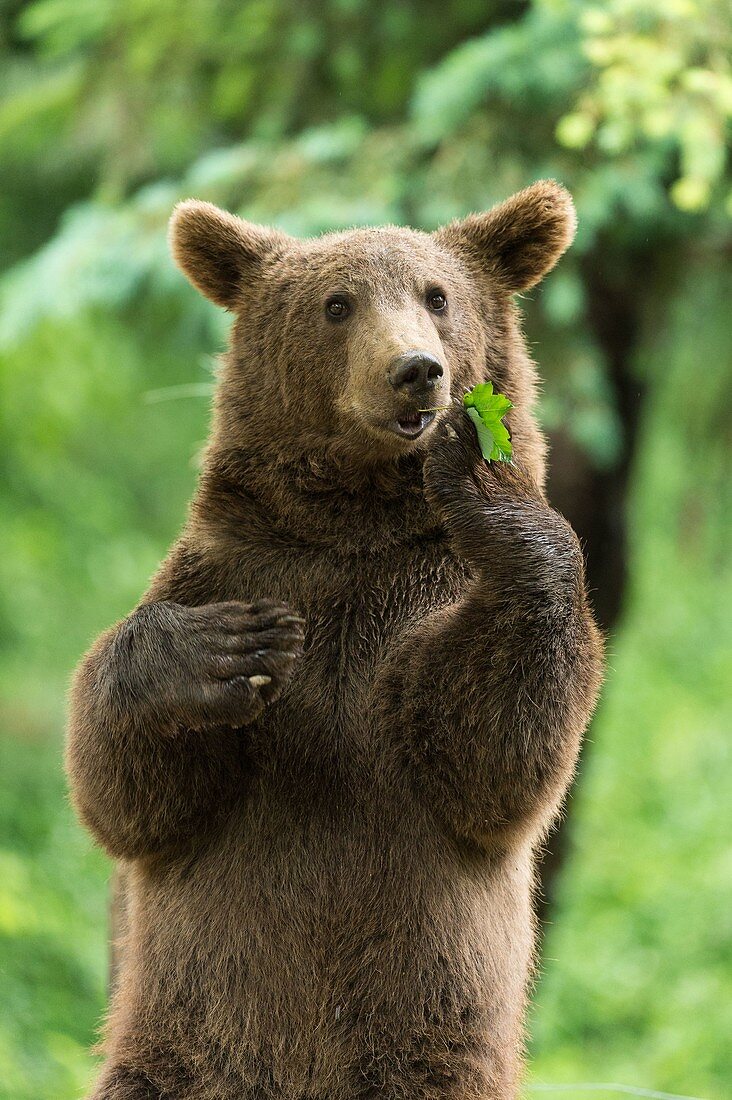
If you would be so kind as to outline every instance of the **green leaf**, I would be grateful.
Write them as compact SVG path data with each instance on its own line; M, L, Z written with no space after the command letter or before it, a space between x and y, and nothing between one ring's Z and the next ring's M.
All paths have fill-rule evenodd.
M491 381L477 385L464 395L463 402L468 414L475 425L482 454L488 460L510 461L512 454L512 446L507 426L502 422L504 416L513 406L511 401L503 394L495 392Z

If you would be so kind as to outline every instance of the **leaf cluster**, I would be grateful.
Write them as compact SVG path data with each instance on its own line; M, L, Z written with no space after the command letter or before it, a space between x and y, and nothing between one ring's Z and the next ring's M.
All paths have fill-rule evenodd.
M491 381L478 384L464 395L463 403L470 418L475 426L482 454L486 460L510 461L512 456L512 446L508 429L503 422L503 417L513 406L512 402L503 394L495 392Z

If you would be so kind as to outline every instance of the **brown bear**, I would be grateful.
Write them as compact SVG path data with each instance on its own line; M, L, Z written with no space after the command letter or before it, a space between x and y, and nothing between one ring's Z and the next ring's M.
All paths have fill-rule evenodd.
M401 228L356 229L305 241L247 223L204 202L182 202L171 219L172 255L196 288L235 315L230 348L220 370L211 438L187 524L136 610L100 638L80 665L72 690L67 770L81 820L125 870L128 927L96 1098L203 1100L480 1100L515 1097L521 1065L522 1021L534 939L531 900L534 853L565 794L601 678L601 643L586 601L581 553L575 534L544 497L544 445L531 411L535 378L511 296L536 284L569 245L575 224L572 202L561 186L545 180L492 209L429 234ZM462 404L464 391L488 378L512 400L513 464L485 462Z

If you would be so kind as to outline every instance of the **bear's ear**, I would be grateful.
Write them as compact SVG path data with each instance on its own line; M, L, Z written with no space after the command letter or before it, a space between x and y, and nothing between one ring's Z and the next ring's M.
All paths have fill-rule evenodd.
M172 256L178 267L199 291L219 306L229 309L235 309L245 283L259 272L266 260L284 252L289 239L286 234L270 228L247 222L209 203L195 200L186 200L176 206L169 223L169 239Z
M486 213L470 215L437 231L436 238L441 245L476 262L498 278L510 293L527 290L537 284L553 267L574 238L576 227L576 214L570 194L553 180L542 180L519 192Z

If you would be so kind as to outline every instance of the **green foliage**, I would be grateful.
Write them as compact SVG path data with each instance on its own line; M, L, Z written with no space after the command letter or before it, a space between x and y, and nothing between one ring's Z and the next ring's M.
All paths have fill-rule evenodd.
M92 851L67 802L60 761L58 732L49 738L49 729L59 730L59 709L42 715L35 707L23 707L19 699L14 712L4 712L0 751L0 947L3 1010L0 1014L0 1097L4 1100L70 1100L84 1094L94 1064L89 1052L101 1017L106 973L107 863L98 852Z
M571 110L557 125L557 137L566 147L584 149L592 141L602 154L613 156L643 144L665 143L678 149L679 172L670 192L673 201L681 210L696 211L708 207L714 187L723 179L728 163L727 131L732 114L732 33L728 5L722 0L670 0L662 5L650 6L643 0L613 0L601 6L579 9L583 53L593 66L592 79ZM728 210L732 213L732 190L727 197Z
M732 282L729 271L720 279L711 256L670 277L660 287L638 359L639 374L655 384L648 403L631 504L632 594L623 629L609 644L607 689L586 750L582 782L573 799L574 829L570 867L563 880L558 912L548 932L544 970L533 1016L534 1078L546 1081L615 1081L698 1097L723 1097L732 1079L732 1052L725 1038L732 1028L732 877L723 811L732 779L730 742L732 661L732 501L729 471L731 378L726 313ZM694 424L699 445L679 448L679 412ZM695 384L701 363L705 364L703 384Z
M195 479L195 454L206 434L207 403L199 398L149 402L148 393L176 384L180 378L209 379L190 358L189 347L203 342L201 325L173 308L157 309L153 318L140 306L128 317L98 314L39 327L32 338L10 356L0 354L0 428L4 442L0 463L5 490L0 499L0 521L4 545L0 594L0 691L11 696L27 688L30 700L48 705L63 696L63 684L73 653L79 654L106 622L127 612L135 602L181 518ZM151 479L150 470L165 471Z
M277 0L247 0L234 6L221 0L116 0L36 0L22 8L19 17L11 6L6 33L7 70L5 107L0 111L0 153L5 139L15 152L30 139L27 132L64 134L64 156L80 157L95 172L99 194L117 200L133 186L182 170L204 150L231 143L245 133L261 140L275 140L331 118L334 101L343 115L355 114L374 121L386 121L401 111L416 74L462 38L512 7L508 0L477 4L472 0L460 0L452 6L447 26L438 0L405 0L397 7L383 0L366 5L355 0L329 0L318 9Z
M632 482L631 583L623 629L611 643L607 694L595 726L574 816L574 848L550 934L533 1027L533 1077L539 1082L615 1081L711 1098L724 1095L732 1075L728 1062L730 870L719 825L732 776L727 746L732 608L730 562L729 276L729 18L722 0L603 0L594 5L576 0L457 0L448 13L438 0L329 0L318 9L277 0L38 1L0 6L0 264L9 270L0 287L0 530L0 985L0 1098L65 1100L81 1093L93 1062L87 1051L103 1008L107 862L91 849L64 799L61 760L62 697L70 668L95 633L131 608L181 523L205 433L212 380L208 356L223 343L226 321L175 273L166 251L165 226L174 201L195 194L300 236L363 223L408 223L427 228L495 202L542 175L557 176L576 196L579 239L558 270L522 304L546 384L540 405L545 424L568 432L606 479L629 452L627 406L618 401L620 376L632 370L646 395ZM680 454L678 424L682 417L703 443Z
M464 396L463 402L469 416L475 426L482 454L486 460L511 461L512 447L507 427L503 424L502 419L513 406L506 396L493 391L493 386L491 382L477 384Z
M528 7L523 18L505 26L494 28L451 51L437 66L423 74L417 84L411 107L411 114L418 136L427 143L451 140L477 117L483 117L486 108L517 117L533 106L542 108L539 126L547 125L543 115L559 108L575 95L589 75L590 68L580 49L580 34L572 4L537 4ZM521 149L525 138L520 131L514 136Z

